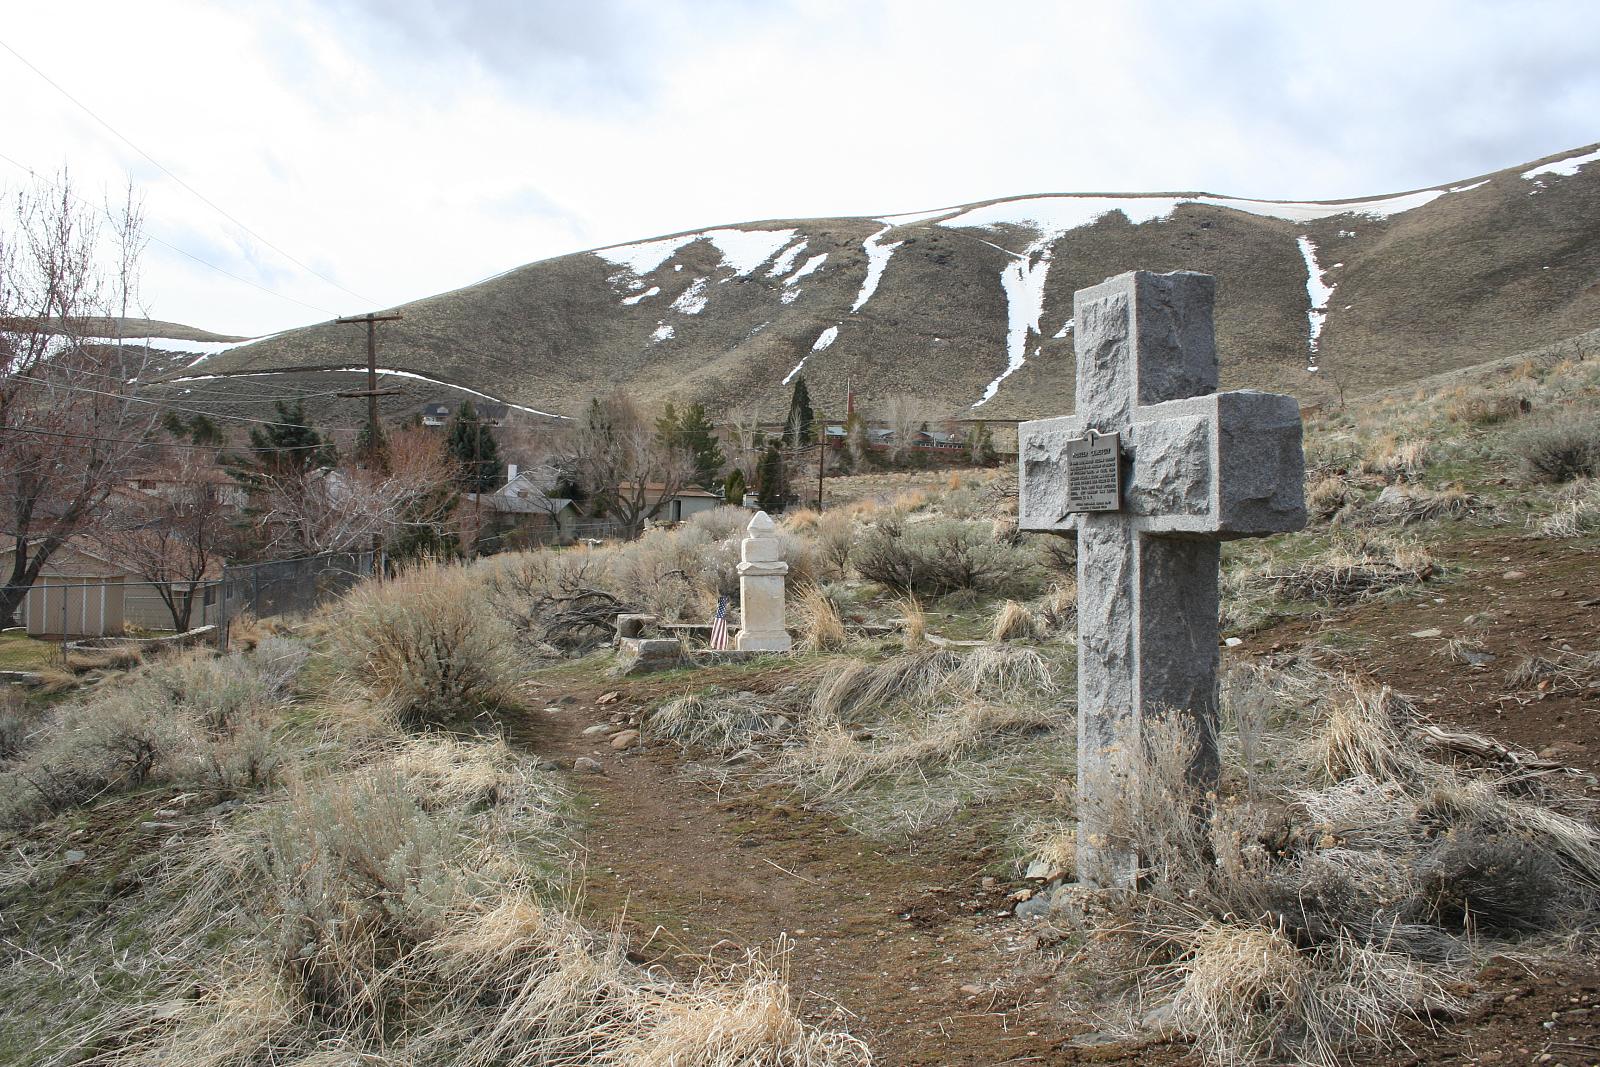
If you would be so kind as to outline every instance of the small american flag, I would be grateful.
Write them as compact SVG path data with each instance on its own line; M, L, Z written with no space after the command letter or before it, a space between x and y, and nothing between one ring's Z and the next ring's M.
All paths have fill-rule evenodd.
M726 650L729 646L729 635L727 617L728 602L730 598L721 595L718 602L718 606L713 620L710 641L710 648L714 650Z

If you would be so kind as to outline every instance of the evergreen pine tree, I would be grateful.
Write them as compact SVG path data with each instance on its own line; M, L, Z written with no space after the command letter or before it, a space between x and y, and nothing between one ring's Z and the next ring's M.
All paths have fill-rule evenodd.
M697 481L710 486L726 460L703 405L697 402L686 409L677 423L677 434L676 445L690 455L696 470Z
M501 466L497 443L491 431L482 422L470 401L465 401L452 418L448 428L446 447L461 472L460 483L465 491L476 493L492 492L499 486Z
M746 489L746 484L743 472L740 468L734 467L727 476L724 482L724 503L733 506L741 506Z
M665 406L662 415L656 420L656 434L660 443L668 448L676 448L680 446L682 434L680 420L673 403L669 401Z
M791 447L796 448L811 444L814 439L813 425L815 418L804 377L798 377L795 382L789 413L786 422L784 435Z
M778 510L784 498L783 475L783 460L777 440L772 440L768 445L760 461L757 472L758 482L757 492L759 506L764 510L770 512Z
M280 400L275 402L275 419L267 425L249 430L250 447L244 456L230 457L224 462L234 477L246 486L260 486L265 477L280 478L302 476L320 468L331 468L337 464L337 453L333 444L325 440L311 425L300 401L290 405Z
M375 427L364 421L357 435L355 450L358 460L370 470L388 470L388 443L381 424ZM376 432L375 440L373 434L374 428Z

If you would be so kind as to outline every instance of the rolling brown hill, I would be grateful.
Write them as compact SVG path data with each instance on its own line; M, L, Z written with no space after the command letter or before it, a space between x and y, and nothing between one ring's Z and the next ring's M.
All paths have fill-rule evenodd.
M922 399L932 415L996 418L1036 417L1070 410L1073 389L1072 292L1130 268L1199 270L1218 277L1218 335L1225 385L1271 388L1318 400L1340 390L1353 395L1501 357L1600 326L1600 151L1590 146L1431 189L1351 201L1302 203L1239 200L1205 193L1040 195L890 217L777 220L713 228L531 263L480 283L404 305L405 319L382 328L380 365L418 377L386 379L413 400L448 383L553 414L576 415L591 397L618 384L645 401L704 399L718 411L757 402L774 418L787 403L790 376L800 364L821 410L838 411L849 380L867 405L902 392ZM258 389L357 366L364 358L362 331L325 322L211 354L170 374L169 384L195 400L238 400L241 373Z

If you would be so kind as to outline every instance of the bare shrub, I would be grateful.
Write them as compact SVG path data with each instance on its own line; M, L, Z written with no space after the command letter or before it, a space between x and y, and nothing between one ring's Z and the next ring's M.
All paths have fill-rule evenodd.
M848 578L855 545L855 524L849 513L842 511L829 511L818 516L813 535L820 566L828 568L840 579Z
M1428 550L1416 543L1379 538L1337 542L1321 553L1292 567L1259 575L1253 581L1287 597L1338 603L1380 593L1388 589L1421 583L1436 575L1438 568Z
M697 512L689 518L687 525L704 533L709 540L716 542L741 539L746 533L752 514L742 507L723 505L705 511Z
M1557 483L1600 476L1600 416L1591 415L1527 427L1510 442L1511 452L1519 459L1527 476L1540 481Z
M1020 547L994 542L985 524L953 521L933 521L922 523L881 525L867 532L855 550L855 565L859 575L895 591L923 596L938 596L961 590L977 590L989 593L1031 595L1040 585L1039 567L1032 555Z
M498 619L478 604L484 587L461 568L431 565L412 570L386 582L367 582L356 587L338 607L338 622L330 636L330 656L337 669L409 725L441 724L508 701L513 674L509 637Z

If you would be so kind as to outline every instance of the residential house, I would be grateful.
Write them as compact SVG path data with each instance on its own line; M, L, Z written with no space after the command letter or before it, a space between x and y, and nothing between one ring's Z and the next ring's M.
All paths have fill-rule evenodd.
M436 401L423 404L420 412L422 425L426 427L438 428L446 426L461 405L460 401L453 403ZM492 428L499 428L505 421L509 409L507 404L486 401L472 400L473 407L479 418L482 425Z

